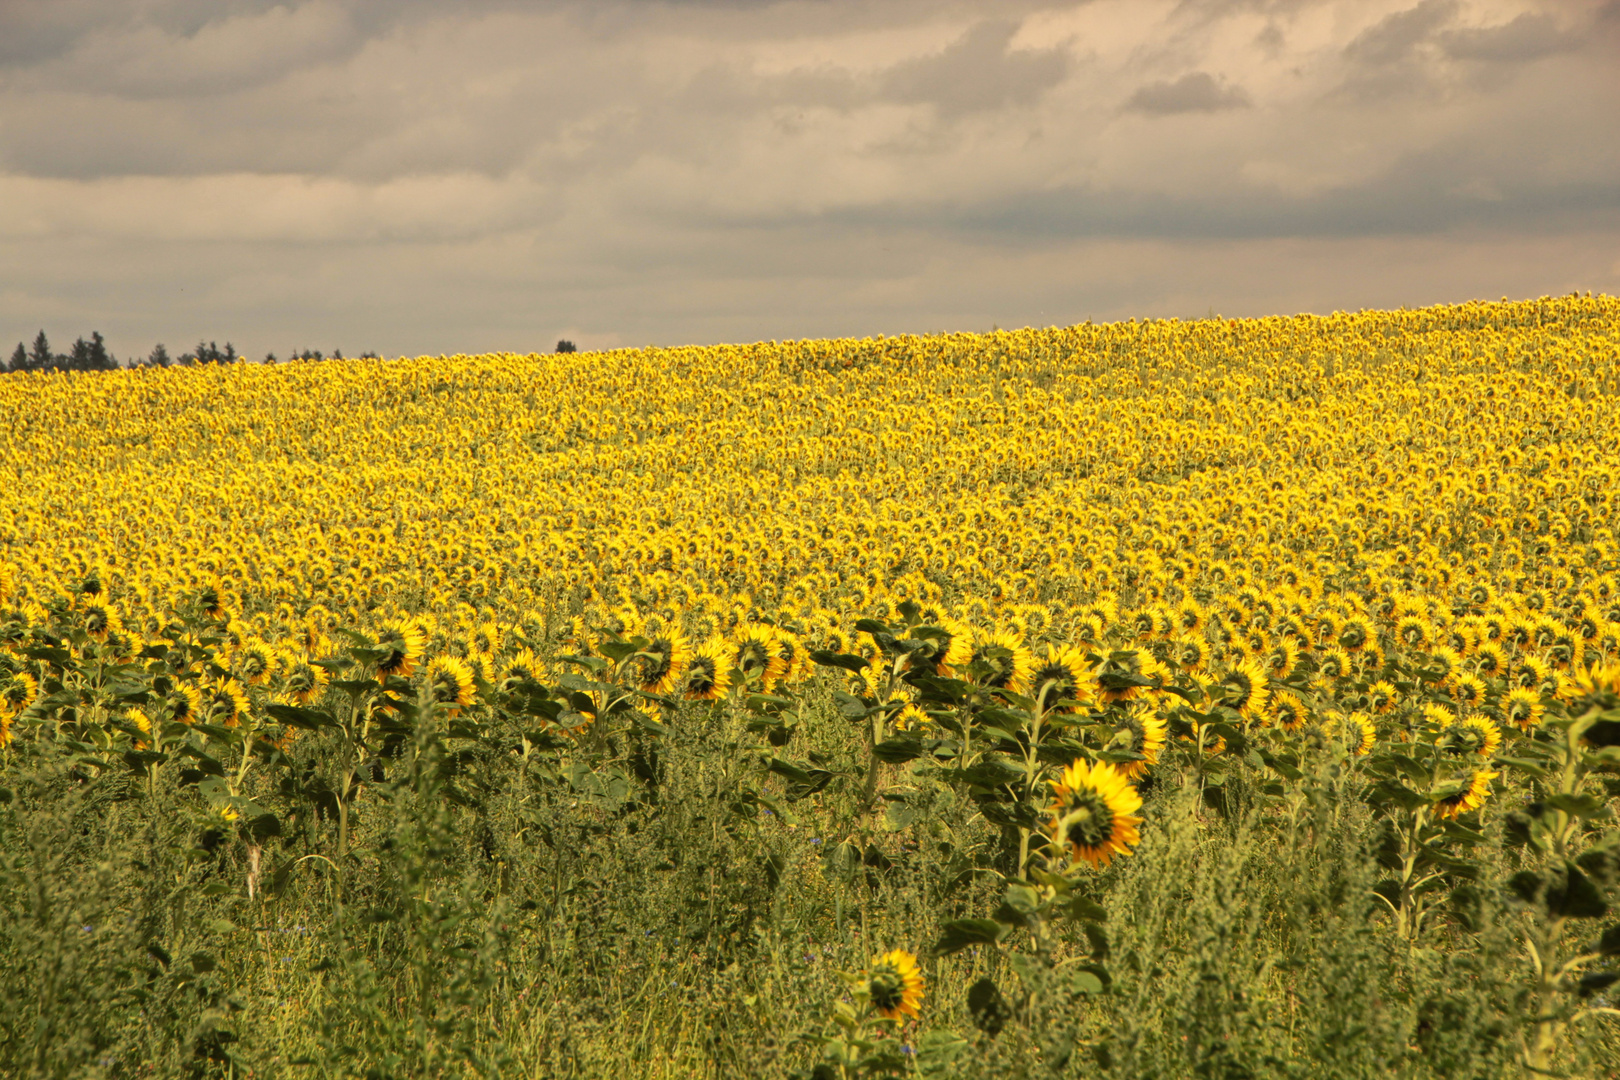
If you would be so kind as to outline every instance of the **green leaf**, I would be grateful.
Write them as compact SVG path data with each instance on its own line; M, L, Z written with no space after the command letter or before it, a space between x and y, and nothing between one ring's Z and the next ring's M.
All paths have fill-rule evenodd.
M1606 809L1605 801L1587 793L1554 793L1546 796L1543 801L1548 805L1579 818L1592 818L1603 814Z
M1094 972L1087 970L1080 970L1073 975L1070 982L1071 992L1084 995L1098 995L1103 993L1105 989L1103 982Z
M960 919L944 923L941 928L941 936L930 951L935 958L950 955L975 945L999 943L1008 931L1008 927L992 919Z
M881 761L891 764L901 764L919 757L926 753L926 744L923 737L908 733L878 743L873 749L873 755Z
M822 666L836 667L856 673L864 671L869 665L869 661L861 657L850 654L836 653L825 650L813 650L809 652L810 659L815 663Z
M1013 1015L1013 1011L992 979L986 976L976 981L969 989L967 996L967 1007L974 1026L992 1038L999 1034Z
M311 731L317 731L335 728L339 725L333 716L325 710L312 709L288 704L273 703L266 705L266 711L272 718L285 725Z
M1076 896L1069 901L1064 907L1064 912L1071 918L1088 921L1103 922L1107 921L1107 911L1101 905L1086 897Z

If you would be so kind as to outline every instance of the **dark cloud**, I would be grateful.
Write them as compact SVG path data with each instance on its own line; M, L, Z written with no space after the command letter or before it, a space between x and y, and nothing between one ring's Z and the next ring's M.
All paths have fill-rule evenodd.
M1388 16L1357 35L1344 49L1344 56L1357 65L1383 67L1398 64L1409 59L1441 29L1450 24L1457 16L1459 8L1458 0L1423 0L1414 7Z
M1438 41L1445 54L1455 59L1513 63L1527 61L1575 49L1582 38L1576 33L1563 30L1553 18L1545 14L1525 12L1504 25L1490 27L1453 29L1440 34Z
M978 24L940 53L902 62L891 69L882 81L883 95L894 101L934 104L944 115L955 116L970 112L1031 103L1062 80L1068 67L1068 54L1060 50L1008 50L1017 24L991 21Z
M1240 86L1227 84L1206 72L1192 72L1173 81L1161 81L1140 87L1125 104L1127 110L1159 115L1195 112L1211 112L1252 106L1249 96Z

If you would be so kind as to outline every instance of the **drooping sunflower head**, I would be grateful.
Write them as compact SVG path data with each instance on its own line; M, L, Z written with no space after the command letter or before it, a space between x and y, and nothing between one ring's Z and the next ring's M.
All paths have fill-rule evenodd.
M1276 725L1289 732L1298 731L1305 727L1309 719L1309 715L1300 699L1292 693L1285 691L1279 691L1272 696L1268 716Z
M1444 797L1434 804L1433 811L1439 818L1454 819L1463 814L1479 808L1490 794L1490 781L1498 776L1498 772L1483 769L1473 771L1465 780L1465 786L1460 790Z
M1399 692L1394 685L1386 681L1380 680L1370 685L1367 692L1368 704L1375 714L1387 714L1399 704L1400 698Z
M771 628L755 624L743 623L737 627L729 643L728 666L746 680L758 680L763 688L769 689L785 675L785 664L777 647Z
M1274 641L1260 653L1260 661L1269 678L1279 681L1286 680L1293 672L1299 661L1300 648L1297 642L1291 638L1284 637Z
M1149 766L1156 764L1167 737L1167 722L1162 718L1146 712L1130 713L1116 728L1115 734L1109 745L1114 748L1142 754L1143 760L1122 763L1119 767L1127 779L1133 780L1146 775Z
M1472 752L1481 757L1491 757L1501 745L1501 729L1493 720L1476 712L1469 714L1460 722L1449 727L1445 733L1445 751L1460 755Z
M428 690L434 702L444 708L451 716L472 703L475 684L474 672L466 661L450 655L441 655L434 658L427 666L426 679Z
M914 954L897 949L874 959L867 973L865 988L868 999L877 1012L889 1019L898 1019L906 1015L916 1020L925 989L925 982Z
M1545 661L1534 655L1522 656L1511 677L1512 683L1519 687L1539 691L1550 688L1555 682L1551 666Z
M183 683L175 686L166 697L171 720L182 723L191 724L205 720L203 696L196 687L188 683Z
M716 636L711 638L694 652L688 664L684 694L687 699L713 701L723 696L730 687L732 674L731 662L732 650L729 643L722 637Z
M280 659L275 649L267 643L258 639L252 639L244 644L237 657L236 665L239 676L250 685L263 685L275 676L280 663Z
M1432 649L1424 666L1431 672L1430 676L1434 681L1442 683L1449 682L1460 669L1463 661L1461 654L1455 649L1445 644Z
M1349 677L1353 668L1353 662L1348 654L1341 649L1333 648L1324 651L1318 662L1318 681L1330 683Z
M524 683L541 681L543 674L542 664L532 650L525 648L510 657L498 666L497 673L498 677L497 686L504 693L511 693Z
M1256 661L1248 660L1229 671L1222 680L1224 691L1224 703L1247 718L1263 714L1269 695L1265 669Z
M224 726L237 726L249 712L249 700L241 685L232 678L210 687L202 693L202 708L198 719L207 723Z
M1357 653L1377 644L1377 636L1376 629L1371 621L1364 616L1354 615L1347 619L1337 635L1337 641L1340 647L1353 654Z
M1502 700L1502 708L1505 719L1523 731L1527 731L1537 726L1541 721L1545 713L1545 706L1539 691L1517 686L1512 688Z
M671 629L667 633L654 637L635 658L632 679L644 693L664 695L683 685L692 653L688 640L679 631Z
M83 617L86 631L98 641L106 641L109 635L120 633L123 628L123 622L116 608L101 602L93 602L86 606Z
M1030 679L1031 690L1046 708L1064 712L1070 712L1094 698L1090 683L1090 673L1085 654L1080 648L1069 646L1049 645L1044 656L1038 660ZM1067 705L1057 704L1066 701L1074 703Z
M0 714L9 718L19 714L33 702L38 692L38 682L33 676L25 672L16 672L7 676L0 673Z
M285 652L280 656L281 666L285 670L284 693L294 704L305 705L318 698L328 683L329 675L326 668L310 663L307 659L292 652Z
M991 632L980 632L976 637L975 644L968 663L969 673L976 676L983 685L1021 695L1029 693L1029 682L1036 665L1035 657L1016 632L1008 628Z
M1067 847L1075 861L1084 861L1097 868L1108 865L1116 854L1127 855L1140 843L1139 826L1143 820L1134 814L1141 808L1141 798L1122 771L1107 763L1092 764L1078 759L1065 769L1060 779L1051 783L1055 797L1048 810L1048 830L1054 842Z
M384 681L391 676L406 678L413 674L425 648L427 635L421 624L414 620L404 620L385 625L378 635L377 650L384 654L377 664L379 680Z
M1173 654L1179 668L1186 672L1196 674L1204 671L1209 661L1210 647L1202 636L1185 638L1175 644Z
M1450 687L1452 699L1460 705L1468 707L1478 707L1484 702L1487 692L1487 688L1482 680L1474 675L1459 672L1453 674Z
M930 724L931 720L927 713L914 703L908 701L894 716L892 724L896 731L920 730Z
M1431 645L1436 635L1435 629L1428 619L1414 614L1402 617L1398 622L1395 629L1395 637L1404 648L1416 651L1422 651Z
M1484 642L1475 650L1472 660L1473 669L1476 674L1487 679L1496 677L1505 673L1507 669L1507 661L1501 646L1493 642Z
M498 625L492 621L483 621L472 628L466 636L468 651L489 654L498 654L501 650L504 636Z
M1578 716L1594 709L1606 710L1620 707L1620 663L1610 662L1579 671L1571 680L1569 700L1570 714Z
M1348 715L1335 718L1330 725L1331 731L1341 739L1348 750L1357 756L1364 756L1370 753L1376 742L1377 730L1372 718L1366 712L1356 711Z

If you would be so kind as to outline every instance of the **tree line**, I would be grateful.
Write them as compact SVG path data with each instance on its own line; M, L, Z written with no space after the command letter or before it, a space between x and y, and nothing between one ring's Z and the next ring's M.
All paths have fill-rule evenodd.
M115 370L126 367L163 367L246 362L249 357L238 352L229 340L222 349L215 341L201 341L191 350L172 357L164 344L158 343L146 358L132 358L126 364L112 354L100 332L92 332L90 339L78 338L66 353L54 352L45 331L39 330L31 347L19 342L1 371L9 372L88 371ZM302 349L289 352L288 360L301 361L346 360L341 350L333 350L329 355L317 350ZM369 350L358 355L358 359L377 358L378 354ZM263 362L272 363L279 361L275 353L267 353Z

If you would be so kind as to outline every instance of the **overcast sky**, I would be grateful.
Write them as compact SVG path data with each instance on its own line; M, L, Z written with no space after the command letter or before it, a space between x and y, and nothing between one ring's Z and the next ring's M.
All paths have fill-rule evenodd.
M1257 315L1620 289L1620 0L1098 0L1082 4L892 0L501 2L497 0L0 0L0 345L47 330L57 348L98 328L121 356L227 338L255 357L299 348L408 354L500 349L548 351L564 336L587 348L1046 325L1137 316Z

